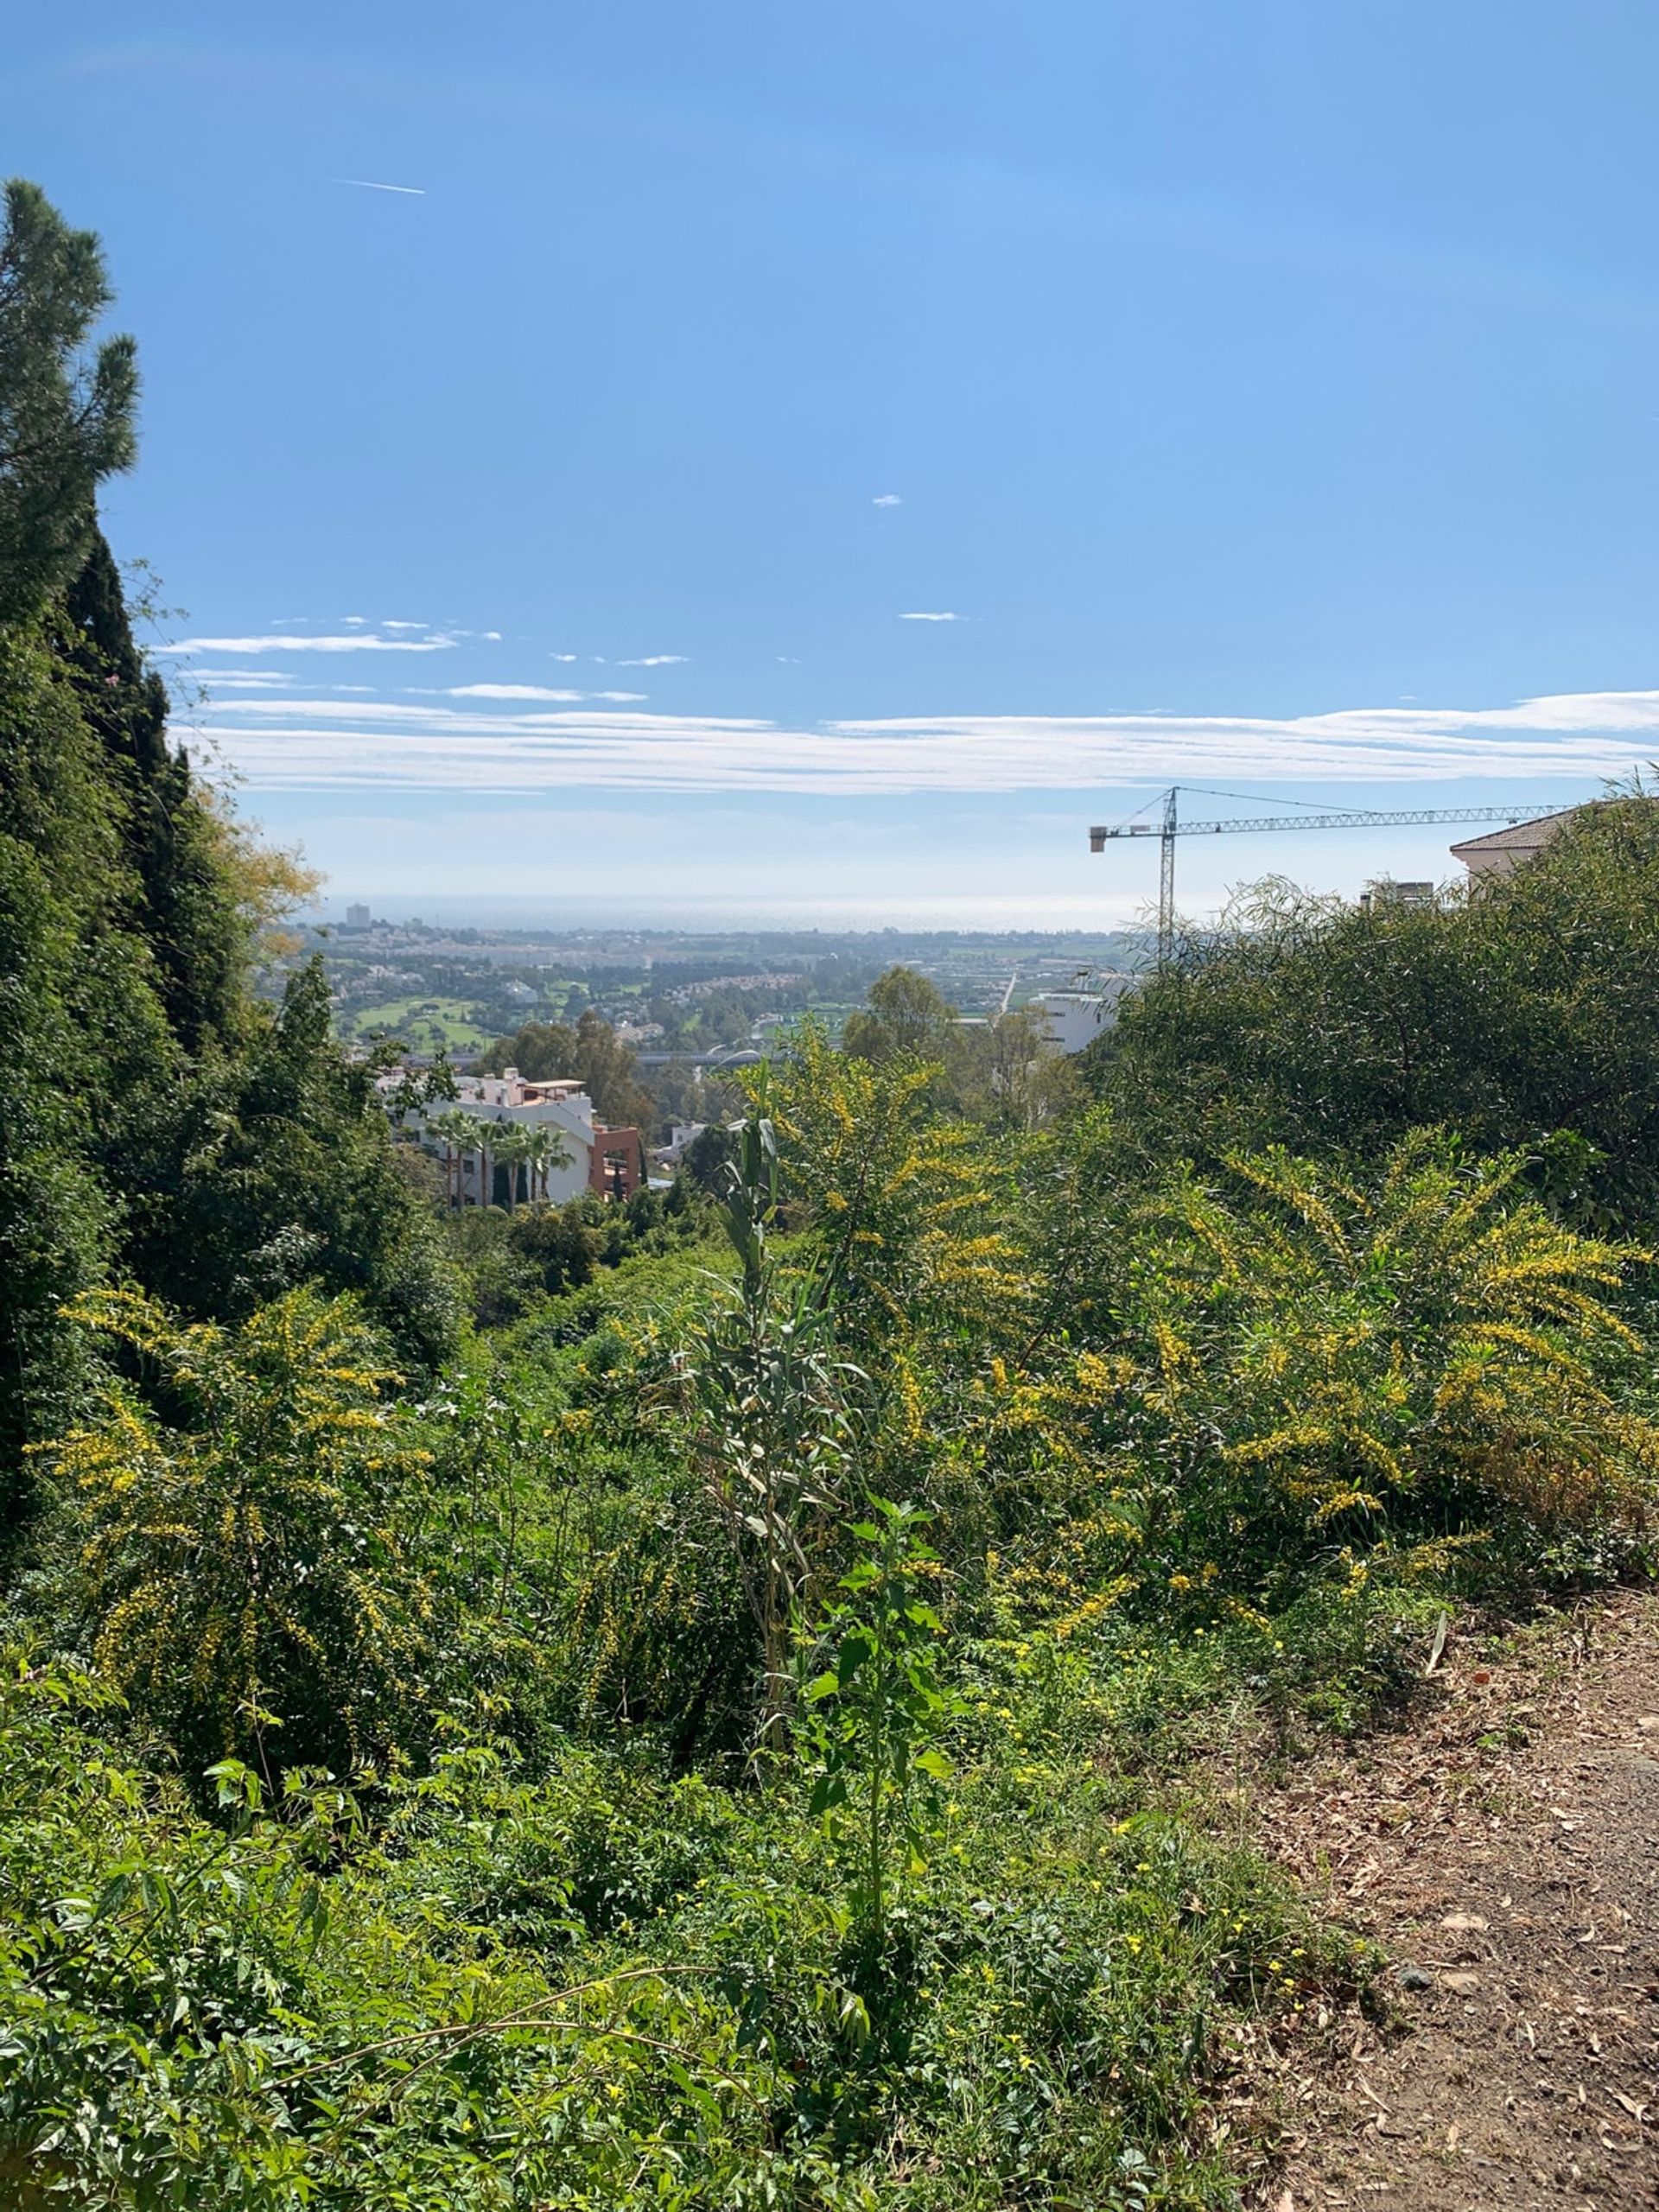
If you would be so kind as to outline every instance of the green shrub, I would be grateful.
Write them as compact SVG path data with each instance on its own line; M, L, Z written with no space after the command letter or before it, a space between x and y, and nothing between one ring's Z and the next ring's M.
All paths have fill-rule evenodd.
M149 1386L149 1395L111 1378L101 1421L67 1435L48 1453L59 1481L73 1497L84 1592L100 1669L172 1741L189 1773L225 1755L256 1759L265 1774L321 1758L344 1771L415 1726L430 1665L431 1593L416 1551L428 1459L385 1395L398 1380L354 1305L298 1291L261 1310L238 1330L181 1323L138 1292L89 1292L73 1309L77 1319L117 1345Z
M1639 1405L1640 1342L1611 1302L1641 1251L1575 1235L1517 1190L1520 1160L1467 1160L1450 1141L1425 1132L1403 1141L1365 1187L1281 1154L1230 1157L1223 1190L1184 1174L1130 1218L1111 1275L1115 1331L1079 1376L1094 1385L1096 1446L1103 1452L1102 1550L1087 1579L1106 1580L1113 1548L1153 1606L1258 1595L1271 1609L1341 1552L1438 1545L1440 1565L1472 1541L1640 1522L1659 1477L1659 1433Z

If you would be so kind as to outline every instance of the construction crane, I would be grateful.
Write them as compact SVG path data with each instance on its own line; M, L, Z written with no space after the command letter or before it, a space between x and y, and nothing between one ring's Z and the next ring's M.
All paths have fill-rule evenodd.
M1127 821L1116 825L1091 827L1089 833L1091 853L1103 853L1109 840L1155 836L1160 840L1160 879L1158 937L1158 964L1166 965L1173 948L1175 913L1175 841L1179 836L1254 831L1406 826L1488 821L1517 823L1535 817L1535 809L1529 805L1398 810L1352 810L1336 811L1309 810L1296 815L1238 817L1194 822L1179 820L1178 800L1182 789L1197 795L1236 798L1247 796L1175 785L1163 793L1161 822Z

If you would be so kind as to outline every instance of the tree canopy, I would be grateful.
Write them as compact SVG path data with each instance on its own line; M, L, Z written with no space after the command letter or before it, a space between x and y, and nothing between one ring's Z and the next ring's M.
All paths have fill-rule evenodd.
M320 976L300 977L275 1014L251 989L265 929L310 881L292 857L264 849L169 740L168 693L134 640L119 573L92 509L97 480L130 459L136 373L130 341L111 340L87 357L88 331L110 296L96 238L68 230L33 186L11 187L0 255L0 988L10 1012L0 1089L0 1514L15 1517L32 1490L22 1451L63 1423L92 1382L86 1336L64 1319L68 1301L98 1282L126 1276L200 1317L236 1314L307 1278L361 1293L416 1362L452 1343L456 1306L433 1232L395 1169L387 1124L366 1077L334 1044Z
M0 625L15 622L38 608L46 595L67 584L82 560L92 530L96 489L107 475L130 467L136 453L135 416L137 386L135 341L118 335L89 346L91 333L111 297L96 234L68 226L36 185L15 178L4 187L3 230L0 232Z
M611 1025L591 1009L584 1010L575 1024L526 1022L512 1037L496 1040L479 1063L486 1071L499 1075L512 1065L528 1080L541 1082L570 1077L579 1081L592 1100L598 1119L613 1127L636 1127L649 1131L656 1118L651 1095L639 1080L636 1056L619 1040Z
M1110 1101L1123 1135L1146 1159L1214 1160L1233 1147L1281 1142L1300 1152L1371 1154L1417 1126L1447 1124L1478 1150L1524 1149L1539 1187L1580 1205L1583 1218L1631 1226L1653 1219L1659 1197L1659 802L1637 791L1581 810L1529 865L1425 908L1312 900L1272 882L1247 895L1217 931L1190 937L1171 967L1123 999L1117 1024L1084 1057L1096 1094Z

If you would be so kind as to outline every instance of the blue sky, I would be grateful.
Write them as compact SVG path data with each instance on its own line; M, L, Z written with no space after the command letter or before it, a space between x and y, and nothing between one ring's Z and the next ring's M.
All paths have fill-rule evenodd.
M1659 20L1649 4L1328 1L846 0L834 10L753 4L310 4L264 11L86 1L9 27L0 157L101 233L146 375L143 461L106 502L118 553L149 557L181 606L173 658L207 688L196 739L241 773L245 804L327 870L335 899L748 904L756 913L1049 924L1122 918L1149 892L1149 855L1088 855L1083 832L1172 779L1341 804L1554 804L1659 753L1659 135L1651 128ZM1193 844L1183 852L1183 895L1197 908L1268 867L1342 888L1372 873L1446 874L1453 830Z

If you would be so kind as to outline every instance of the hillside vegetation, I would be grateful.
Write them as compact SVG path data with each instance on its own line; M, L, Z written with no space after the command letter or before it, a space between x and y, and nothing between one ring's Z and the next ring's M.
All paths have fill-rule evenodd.
M249 978L302 872L263 849L194 775L133 637L93 496L131 452L132 349L88 350L107 293L96 243L13 185L0 294L0 1459L4 1519L0 1707L0 2201L26 2208L1227 2208L1271 2141L1271 2110L1243 2126L1232 2093L1264 2052L1326 2050L1379 1961L1303 1904L1205 1781L1263 1735L1287 1761L1407 1698L1442 1620L1645 1570L1659 1452L1648 1245L1659 1212L1659 809L1629 793L1586 813L1525 874L1473 902L1361 913L1270 893L1136 994L1077 1083L940 1065L911 983L879 986L842 1051L808 1022L748 1077L732 1160L667 1198L449 1220L331 1026L315 969L266 1009Z

